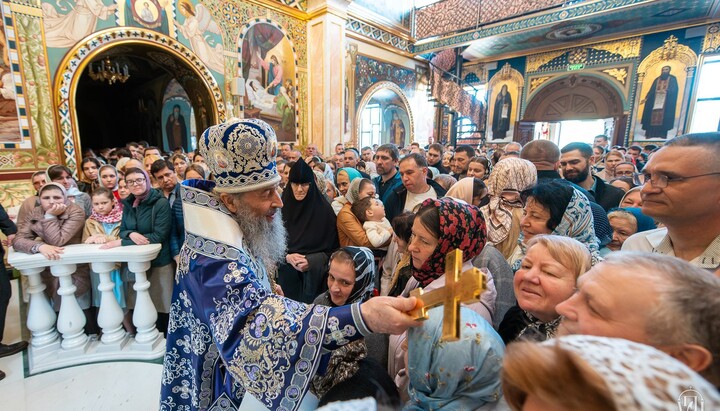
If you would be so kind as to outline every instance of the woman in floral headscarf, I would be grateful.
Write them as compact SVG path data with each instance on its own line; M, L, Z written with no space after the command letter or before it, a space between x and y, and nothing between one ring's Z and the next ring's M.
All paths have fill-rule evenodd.
M318 304L333 307L364 302L373 297L375 272L374 257L370 250L364 247L344 247L331 254L327 280L328 290L315 299L314 304ZM350 343L332 352L326 365L321 363L321 369L325 368L325 372L316 374L312 379L310 391L320 399L333 386L351 377L357 372L359 361L367 356L367 346L364 338Z
M520 222L523 206L520 196L521 192L535 185L537 181L537 172L534 164L526 160L511 157L499 161L494 167L487 181L490 200L489 204L480 208L488 224L488 242L496 247L506 259L510 257L515 247L520 231Z
M411 290L421 286L427 291L443 287L445 283L445 262L447 253L457 248L463 252L463 271L473 267L486 242L484 220L479 208L459 202L449 198L428 199L423 202L414 219L411 240L407 247L411 257L412 276L409 280L402 295L407 297ZM390 355L395 357L390 359L389 368L391 376L398 375L396 381L402 394L406 393L402 386L407 383L404 371L404 351L401 346L406 337L406 333L402 336L390 336ZM481 296L481 301L467 306L492 324L496 294L492 275L486 272L487 289Z

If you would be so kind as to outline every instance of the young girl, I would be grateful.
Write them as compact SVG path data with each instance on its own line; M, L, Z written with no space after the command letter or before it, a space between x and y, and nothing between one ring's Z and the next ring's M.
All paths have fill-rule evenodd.
M123 173L118 171L118 190L117 190L119 198L119 201L121 201L128 197L130 195L130 191L125 180L124 175Z
M122 215L122 205L116 199L112 192L108 189L104 187L100 187L93 192L91 198L92 199L93 211L90 217L86 221L82 239L83 243L88 244L102 244L115 242L116 245L120 245L119 234ZM113 291L118 302L123 309L126 305L125 300L124 286L118 264L110 274L111 279L114 283L115 287ZM101 297L101 293L97 290L100 283L99 274L93 271L90 274L93 292L92 305L96 307L100 307Z
M40 253L49 260L58 260L64 251L64 246L81 243L82 231L85 221L85 213L79 206L69 201L64 187L56 183L49 183L39 189L39 206L35 207L26 217L13 242L13 246L16 251L33 254ZM79 264L76 271L72 276L73 283L76 287L75 295L81 308L85 309L89 308L90 299L89 292L90 282L88 274L88 268L86 264ZM50 270L47 269L40 274L46 286L45 293L52 299L55 310L59 310L60 304L60 296L56 293L59 286L58 278L51 275Z
M111 191L113 195L116 200L120 201L121 199L119 192L118 181L118 171L114 166L110 165L102 165L99 170L99 179L101 186Z

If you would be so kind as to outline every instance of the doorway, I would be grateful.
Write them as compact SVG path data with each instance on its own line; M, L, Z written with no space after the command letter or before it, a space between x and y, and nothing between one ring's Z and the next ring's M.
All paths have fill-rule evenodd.
M120 147L131 141L144 140L165 150L174 150L172 141L181 141L180 145L186 150L196 146L194 140L209 126L225 120L225 110L220 87L210 71L194 53L176 40L151 30L135 29L129 32L120 28L112 28L98 32L73 48L62 61L56 74L55 91L58 104L58 120L65 151L65 164L71 168L76 168L84 148ZM179 100L167 98L171 84L177 84L188 101L183 114L186 132L184 139L178 130L181 140L168 140L167 135L168 109L165 105L171 104L170 113ZM124 82L119 80L111 84L106 80L94 80L89 72L99 73L108 58L115 70L129 76Z
M538 138L551 140L561 147L572 142L584 142L591 144L595 136L601 134L608 135L614 144L623 144L626 127L627 117L624 113L622 96L611 85L602 79L586 75L573 75L562 77L549 84L532 97L528 104L519 128L526 130L524 137L527 141Z

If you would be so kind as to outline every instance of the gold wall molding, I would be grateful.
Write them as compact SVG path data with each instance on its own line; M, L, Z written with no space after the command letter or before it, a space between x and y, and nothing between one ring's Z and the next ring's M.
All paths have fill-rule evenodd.
M704 53L715 53L720 52L720 23L716 23L708 26L704 40L702 51Z
M14 3L10 3L10 10L14 13L24 14L37 17L43 17L42 9L38 7L35 7L23 4Z
M365 107L372 97L375 92L381 89L388 89L396 93L400 98L405 107L409 122L409 131L407 141L415 141L415 136L414 132L415 128L414 122L414 118L411 106L407 97L401 88L396 84L390 81L381 81L374 84L366 90L365 94L361 98L355 118L355 134L353 137L353 141L359 141L359 138L361 131L360 127L362 122L361 116Z
M634 58L640 56L641 44L642 44L641 37L630 38L608 42L590 45L586 47L598 50L603 50L613 54L618 54L625 58Z
M616 80L623 85L625 85L628 74L627 70L623 67L624 68L615 68L605 69L601 71L605 73L612 77Z
M539 77L530 79L530 86L529 93L532 94L537 88L543 84L552 77L550 76L545 76L543 77Z
M561 50L559 51L554 51L540 54L530 55L527 57L526 70L528 73L537 71L540 67L558 57L566 53L566 50Z
M697 54L688 47L682 44L678 44L678 39L674 36L670 35L664 42L663 46L650 53L640 64L638 68L638 75L643 78L648 68L661 62L673 60L678 61L687 67L692 67L696 66L698 57Z

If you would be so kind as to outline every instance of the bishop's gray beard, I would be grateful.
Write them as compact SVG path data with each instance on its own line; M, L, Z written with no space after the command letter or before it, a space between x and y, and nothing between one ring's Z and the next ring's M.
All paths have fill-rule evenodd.
M276 269L278 263L285 260L287 243L287 233L282 220L281 211L278 209L271 222L264 217L257 217L254 210L241 201L236 201L235 205L237 208L234 218L238 224L243 234L244 245L247 247L246 251L257 261L262 262L267 269L268 275L272 276Z

